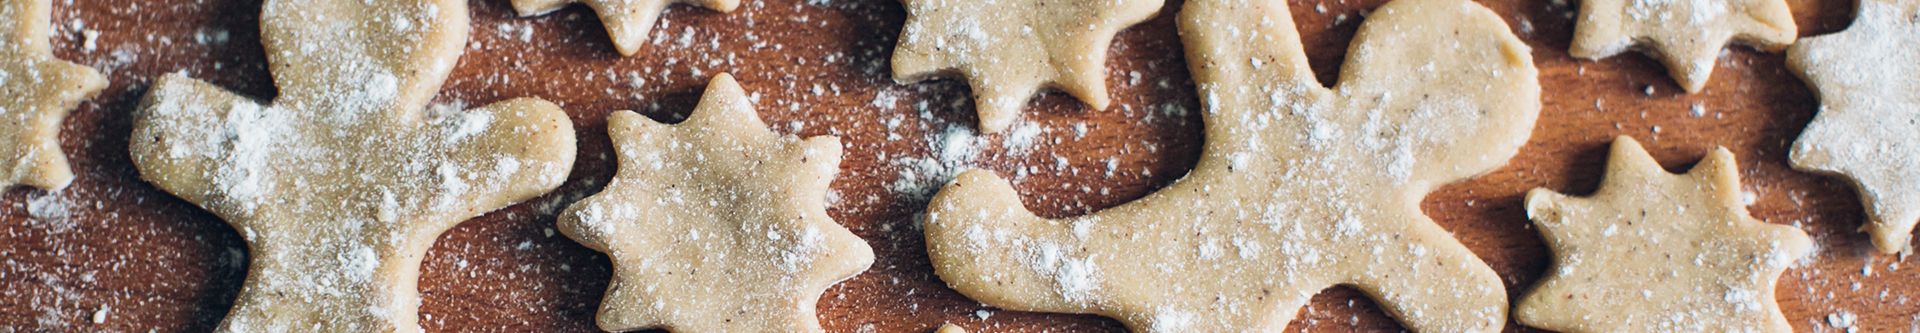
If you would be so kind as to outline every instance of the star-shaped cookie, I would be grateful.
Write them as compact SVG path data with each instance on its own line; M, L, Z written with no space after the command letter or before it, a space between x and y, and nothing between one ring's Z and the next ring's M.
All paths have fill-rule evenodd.
M580 3L588 5L597 12L616 48L623 55L630 56L636 54L641 46L647 41L648 33L667 6L679 3L694 5L722 12L731 12L740 5L740 0L512 0L513 8L523 16L535 16L544 15L560 9L571 3Z
M267 105L176 73L157 79L136 112L130 146L133 163L147 181L219 216L238 231L249 247L248 275L234 306L218 329L223 332L417 332L419 263L441 233L462 221L545 193L563 183L574 161L575 141L569 118L553 103L530 99L509 100L470 111L426 111L426 106L462 53L469 26L465 0L268 0L262 8L262 38L280 95Z
M894 77L900 82L915 82L939 76L956 75L964 77L974 92L981 131L989 133L998 132L1010 126L1029 99L1043 88L1058 88L1086 102L1094 109L1105 109L1110 103L1105 83L1106 54L1111 41L1120 30L1149 19L1162 7L1164 0L1005 0L991 1L969 0L901 0L910 14L892 59Z
M799 138L774 134L757 116L741 87L726 73L713 79L693 113L681 125L663 125L631 112L617 112L609 118L609 132L618 155L619 172L604 191L568 208L558 221L561 231L591 248L610 254L616 274L598 313L599 327L612 332L660 328L681 332L821 332L814 306L824 290L867 269L875 256L865 242L834 221L825 210L829 184L839 169L842 148L837 137Z
M105 77L91 68L55 59L49 44L49 31L52 7L49 0L10 0L0 6L0 40L0 190L21 184L49 190L64 188L75 177L59 144L59 129L68 112L81 101L92 97L107 85Z
M1534 189L1527 195L1526 209L1555 255L1554 267L1516 307L1514 316L1523 324L1563 332L1792 332L1774 299L1775 280L1795 261L1810 254L1813 242L1804 232L1789 226L1768 224L1750 217L1740 199L1741 187L1733 154L1721 147L1685 175L1668 174L1635 140L1623 136L1615 140L1604 183L1590 198L1571 197L1545 189Z
M1863 227L1881 253L1905 252L1920 214L1920 166L1920 96L1914 93L1920 90L1920 54L1912 49L1920 43L1920 25L1914 21L1920 14L1920 1L1861 0L1856 19L1846 30L1830 35L1805 38L1788 51L1788 65L1816 92L1823 107L1795 142L1790 158L1794 168L1842 176L1854 185L1867 212L1867 224Z
M1492 332L1506 322L1507 301L1504 286L1495 272L1418 208L1422 197L1435 187L1469 178L1503 165L1528 138L1541 106L1537 74L1528 48L1493 11L1467 0L1395 0L1375 10L1360 27L1337 88L1325 88L1313 77L1285 0L1189 0L1181 12L1180 29L1204 109L1205 148L1195 168L1184 178L1139 200L1084 216L1061 219L1044 219L1025 209L1013 187L987 170L968 170L934 197L924 229L935 272L959 292L990 305L1014 310L1096 314L1115 318L1136 332L1253 332L1282 330L1312 295L1335 285L1352 286L1368 294L1411 330L1433 332Z
M1666 66L1672 77L1688 92L1698 92L1703 88L1715 66L1715 59L1730 41L1740 43L1768 52L1778 52L1793 43L1798 32L1785 0L1586 0L1581 2L1580 11L1570 52L1574 56L1589 59L1606 58L1635 47L1643 47Z

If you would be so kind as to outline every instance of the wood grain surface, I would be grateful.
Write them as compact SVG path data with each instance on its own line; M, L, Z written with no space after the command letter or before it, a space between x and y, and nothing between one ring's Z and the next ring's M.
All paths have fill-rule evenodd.
M675 5L655 27L655 41L632 58L617 55L594 14L579 6L541 17L519 18L503 0L474 0L472 41L437 103L474 106L527 95L563 104L580 132L580 158L568 184L553 194L466 222L441 237L423 265L421 325L434 332L587 332L609 275L609 260L553 231L554 212L602 187L614 172L604 120L611 111L631 109L665 121L684 117L708 78L730 71L757 97L760 115L780 133L842 136L848 147L830 213L872 245L879 257L871 270L828 291L819 303L822 324L833 332L927 332L947 321L982 332L1086 332L1123 330L1116 322L1098 317L1005 311L981 305L948 289L931 271L915 216L942 178L969 166L1027 175L1015 183L1030 207L1049 216L1072 216L1134 200L1184 175L1197 158L1201 124L1173 18L1181 1L1171 0L1156 18L1117 37L1107 66L1115 107L1095 111L1058 92L1035 98L1025 113L1030 138L975 134L969 89L957 79L898 85L887 63L906 13L894 0L751 0L731 15ZM1685 170L1717 144L1735 151L1756 218L1806 229L1820 244L1816 258L1785 273L1777 294L1796 331L1841 331L1848 324L1867 331L1909 331L1920 325L1920 271L1897 256L1874 254L1862 233L1860 203L1842 180L1791 170L1786 149L1818 108L1809 90L1784 66L1784 56L1729 47L1704 92L1684 95L1657 63L1637 53L1591 62L1567 56L1576 0L1486 0L1530 46L1541 70L1545 107L1529 144L1505 168L1427 196L1422 208L1497 270L1516 299L1545 271L1551 256L1521 211L1522 193L1537 186L1580 195L1597 187L1608 141L1617 134L1637 137L1670 170ZM80 107L64 124L63 143L80 178L59 193L17 188L0 197L0 332L194 332L211 330L228 310L247 268L244 242L222 221L141 181L126 153L132 109L153 77L179 71L264 100L274 94L257 33L260 0L56 0L54 45L58 55L108 72L113 84L101 97ZM1333 80L1353 32L1383 0L1294 0L1292 9L1318 77ZM1399 326L1355 290L1336 288L1322 292L1291 324L1289 331L1396 331ZM1790 0L1803 37L1845 28L1855 4L1842 0Z

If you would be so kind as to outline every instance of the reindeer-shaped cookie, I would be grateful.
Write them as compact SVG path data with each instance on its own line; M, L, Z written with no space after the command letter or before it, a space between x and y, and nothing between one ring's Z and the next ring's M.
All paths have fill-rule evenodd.
M986 171L968 171L934 198L925 231L936 273L960 292L990 305L1017 310L1097 314L1112 317L1139 332L1248 332L1281 330L1314 294L1333 285L1348 285L1367 293L1409 329L1434 332L1491 332L1506 322L1506 292L1497 274L1419 209L1421 198L1435 187L1475 176L1504 164L1527 139L1539 112L1537 72L1527 48L1492 11L1466 0L1396 0L1377 9L1360 28L1338 87L1324 88L1313 78L1284 0L1191 0L1181 12L1180 29L1204 108L1205 141L1202 159L1188 176L1143 199L1082 217L1043 219L1026 210L1011 185Z
M144 178L163 189L211 211L232 225L248 243L251 259L247 279L233 309L219 327L221 331L418 332L416 283L422 258L440 234L459 222L550 191L566 179L576 152L571 123L557 106L541 100L515 99L469 111L428 112L425 108L461 54L468 31L467 6L460 0L268 0L263 7L262 38L280 95L266 105L179 74L158 79L140 105L130 146L134 162Z
M93 96L106 86L106 79L93 69L54 58L49 42L49 32L52 8L49 0L10 0L0 6L0 61L0 190L20 184L46 189L61 189L75 178L59 145L59 132L62 121L76 104Z

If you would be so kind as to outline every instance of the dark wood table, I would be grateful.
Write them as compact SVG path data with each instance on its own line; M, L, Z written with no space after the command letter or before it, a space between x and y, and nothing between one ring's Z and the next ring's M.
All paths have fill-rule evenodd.
M1070 216L1125 203L1181 177L1194 163L1201 138L1198 106L1172 20L1180 1L1174 0L1153 20L1119 35L1108 63L1114 108L1093 111L1061 93L1046 94L1031 103L1024 117L1039 129L1026 138L975 134L968 87L954 79L900 86L891 80L888 60L906 13L892 0L753 0L731 15L676 5L654 30L657 41L632 58L617 55L594 14L578 6L544 17L518 18L503 0L473 1L473 37L438 102L474 106L521 96L541 97L564 105L580 132L580 159L568 184L553 194L466 222L443 236L423 264L421 324L432 331L594 332L592 317L609 277L609 260L553 231L554 212L604 186L614 171L604 119L613 110L633 109L663 121L683 117L710 76L730 71L754 94L760 114L780 133L842 136L848 147L831 214L871 244L880 257L869 271L830 290L819 302L822 323L835 332L926 332L947 321L981 331L1118 331L1119 324L1099 317L1012 312L985 307L946 288L929 267L915 217L942 178L965 167L1035 171L1016 184L1031 208L1050 216ZM1901 257L1875 254L1857 229L1863 217L1854 193L1843 181L1791 170L1785 152L1818 107L1810 91L1784 66L1784 56L1731 47L1703 93L1683 94L1657 63L1639 53L1595 62L1568 57L1575 1L1500 0L1489 3L1530 44L1541 71L1545 107L1531 141L1508 166L1480 178L1442 188L1425 199L1423 208L1498 271L1516 298L1548 267L1550 256L1521 210L1522 194L1534 186L1585 194L1597 187L1608 144L1616 134L1638 137L1669 168L1683 171L1718 144L1736 152L1746 188L1758 196L1751 214L1767 222L1800 226L1820 244L1816 260L1786 272L1777 294L1795 330L1809 331L1847 322L1874 330L1904 330L1920 324L1920 267L1907 267ZM80 177L61 194L16 188L0 198L0 324L23 331L208 331L226 312L245 274L245 247L238 234L213 216L141 181L126 153L132 111L153 77L176 70L263 99L274 95L257 32L260 0L56 0L54 45L59 55L108 72L114 84L99 98L81 107L64 123L63 145ZM1297 0L1292 8L1317 75L1325 82L1335 77L1352 34L1367 12L1385 0ZM1289 330L1324 331L1388 331L1400 329L1376 305L1349 288L1322 291ZM1833 32L1849 24L1852 2L1792 0L1802 36ZM956 138L986 142L970 149L944 144ZM901 181L907 174L929 181Z

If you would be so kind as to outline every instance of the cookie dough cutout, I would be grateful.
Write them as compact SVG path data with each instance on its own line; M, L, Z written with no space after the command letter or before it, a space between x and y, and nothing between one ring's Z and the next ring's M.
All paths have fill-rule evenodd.
M1788 51L1788 64L1816 93L1823 107L1795 142L1790 158L1794 168L1839 176L1852 182L1868 215L1865 230L1878 250L1886 254L1911 250L1910 237L1920 216L1920 169L1913 168L1920 163L1920 105L1920 82L1912 78L1920 73L1920 54L1911 49L1920 43L1920 26L1912 18L1920 14L1920 2L1906 1L1860 0L1855 21L1845 30L1829 35L1805 38Z
M1121 30L1149 19L1162 8L1164 0L1004 0L990 1L968 0L901 0L910 13L892 59L894 75L898 82L914 82L947 75L963 76L973 91L982 132L995 133L1010 127L1030 98L1044 88L1058 88L1086 102L1094 109L1105 109L1110 105L1105 79L1108 48L1116 34Z
M60 146L59 133L62 122L70 111L79 103L94 96L107 85L106 77L88 67L55 59L49 43L49 33L52 8L50 0L9 0L0 6L0 63L0 189L23 185L52 190L64 189L75 177Z
M1583 0L1570 52L1573 56L1593 60L1610 57L1636 47L1642 48L1666 66L1670 74L1682 88L1691 93L1701 91L1714 69L1717 56L1732 41L1768 52L1779 52L1794 42L1798 32L1788 6L1784 0Z
M961 293L990 305L1011 310L1095 314L1115 318L1137 332L1253 332L1282 330L1316 292L1338 285L1353 286L1376 300L1406 327L1424 332L1493 332L1505 323L1508 304L1503 283L1494 271L1419 209L1420 199L1435 187L1473 177L1503 165L1527 139L1541 107L1537 74L1528 49L1494 12L1467 0L1397 0L1380 7L1360 26L1337 88L1325 88L1313 77L1285 0L1191 0L1181 12L1180 28L1204 108L1205 148L1193 172L1168 187L1136 201L1088 215L1062 219L1041 218L1028 211L1010 183L982 169L965 172L935 196L924 228L935 273Z
M146 180L223 218L247 240L251 260L247 277L233 308L218 329L223 332L286 331L417 332L419 263L439 235L459 222L551 191L566 179L575 157L575 137L567 116L554 104L535 99L516 99L468 111L426 111L426 106L462 52L468 31L467 5L462 0L269 0L262 9L263 41L280 95L266 105L176 73L158 79L137 110L130 146L134 164Z
M1591 197L1571 197L1542 188L1532 190L1526 198L1527 211L1555 255L1554 267L1516 307L1515 318L1526 325L1562 332L1792 332L1792 328L1775 302L1776 279L1795 261L1812 253L1812 241L1804 232L1789 226L1769 224L1750 217L1740 198L1742 190L1733 154L1719 147L1691 171L1684 175L1668 174L1636 141L1625 136L1615 139L1604 182Z
M591 248L608 253L614 264L614 277L596 319L601 328L610 332L656 328L682 332L822 332L815 313L817 299L831 286L865 271L876 258L867 244L828 216L826 197L841 160L841 143L834 137L799 138L774 134L757 116L741 87L726 73L714 78L688 120L675 126L656 123L632 112L617 112L609 118L609 132L619 158L618 173L605 190L566 209L558 223L563 233Z
M675 4L689 4L723 12L731 12L740 6L740 0L512 0L512 6L523 16L536 16L545 15L575 3L585 4L593 9L602 21L618 52L625 56L633 56L647 41L649 32L663 11L669 6Z

